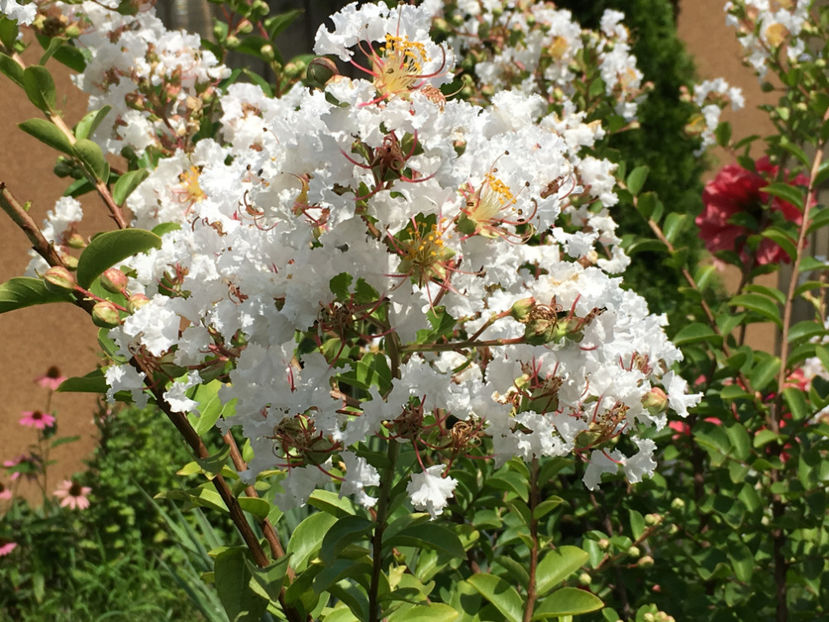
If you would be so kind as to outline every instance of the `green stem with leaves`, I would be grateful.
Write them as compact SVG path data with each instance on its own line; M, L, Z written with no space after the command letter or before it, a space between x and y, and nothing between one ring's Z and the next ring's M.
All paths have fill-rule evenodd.
M379 598L380 577L383 570L383 556L382 552L383 536L386 526L391 499L391 492L393 487L395 468L399 452L399 443L393 438L388 438L387 463L381 478L381 485L376 513L374 532L372 538L372 570L369 594L369 622L379 622L382 618L382 613L378 602Z

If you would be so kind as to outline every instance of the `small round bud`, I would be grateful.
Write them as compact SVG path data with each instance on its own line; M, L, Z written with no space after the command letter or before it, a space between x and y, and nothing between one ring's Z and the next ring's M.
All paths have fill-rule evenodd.
M671 524L671 525L669 529L669 533L670 535L674 535L679 531L679 527L675 524Z
M654 614L649 612L648 612L643 615L643 622L656 622L656 618Z
M245 19L240 22L236 28L237 32L244 34L250 34L253 30L253 24L247 19Z
M686 505L685 501L679 497L675 497L671 502L671 509L677 511L681 511L685 509Z
M335 63L329 58L322 56L318 56L311 60L306 71L306 80L309 85L315 88L323 88L328 81L339 74Z
M633 557L638 557L641 555L641 551L638 546L633 545L628 548L626 552L628 556Z
M76 286L75 276L65 267L61 266L55 266L50 268L44 273L43 277L46 282L49 289L58 290L66 290L73 291Z
M585 572L581 572L583 573L579 574L578 579L579 583L584 586L588 586L592 581L592 578L589 573Z
M642 398L642 405L647 409L650 414L655 415L662 413L667 409L668 401L666 393L660 387L652 387L650 391Z
M77 233L72 233L66 241L67 245L71 248L80 249L86 248L87 244L83 237Z
M106 328L111 328L120 325L120 314L118 309L113 302L104 300L95 304L92 310L92 316L93 322L98 326Z
M644 519L646 525L650 526L654 526L658 525L662 522L663 518L660 514L656 513L650 513L645 515Z
M145 294L141 293L135 293L128 298L127 305L130 312L134 312L136 311L150 302L149 298Z
M654 564L654 560L651 556L645 555L638 560L636 566L642 568L651 568Z
M112 293L121 293L125 290L128 281L127 277L120 269L114 268L108 268L101 276L101 285L108 291Z
M605 538L600 538L597 543L600 549L602 550L606 550L610 547L610 543L609 539Z
M529 297L517 301L513 304L510 310L510 315L516 320L523 323L529 321L532 309L536 306L536 302L533 297Z
M241 43L240 39L236 35L231 35L227 37L225 43L226 47L230 49L234 49L238 47Z
M260 53L266 60L271 61L275 59L275 50L271 44L263 44L260 49Z
M78 258L72 255L61 253L61 258L66 268L72 271L76 270L78 265Z

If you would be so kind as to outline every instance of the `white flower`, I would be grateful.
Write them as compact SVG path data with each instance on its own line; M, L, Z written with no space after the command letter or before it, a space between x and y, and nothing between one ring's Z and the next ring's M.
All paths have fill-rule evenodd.
M453 478L440 476L444 469L442 465L429 466L423 473L412 473L410 482L407 486L407 491L415 508L428 511L433 519L442 513L452 495L458 481Z
M341 455L346 467L346 474L340 488L340 497L347 495L353 495L358 503L367 508L373 507L378 499L369 495L364 491L364 486L378 486L380 482L379 472L363 458L350 451L342 451Z

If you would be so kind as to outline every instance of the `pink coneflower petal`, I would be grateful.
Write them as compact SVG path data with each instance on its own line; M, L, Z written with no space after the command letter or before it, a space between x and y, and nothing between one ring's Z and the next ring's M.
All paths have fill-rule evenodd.
M59 387L62 382L66 380L65 376L61 375L59 368L55 366L50 366L45 375L36 378L35 381L39 386L54 391Z
M14 549L18 546L16 542L10 541L0 538L0 557L10 554Z
M8 500L12 498L12 490L7 487L4 484L0 483L0 500Z
M40 430L53 426L55 422L55 418L53 415L36 410L37 411L24 411L23 416L19 421L20 425L36 428Z
M78 509L83 510L89 507L90 503L87 497L91 491L90 487L83 486L71 480L64 480L59 484L58 488L53 494L61 500L60 507L68 507L73 510Z

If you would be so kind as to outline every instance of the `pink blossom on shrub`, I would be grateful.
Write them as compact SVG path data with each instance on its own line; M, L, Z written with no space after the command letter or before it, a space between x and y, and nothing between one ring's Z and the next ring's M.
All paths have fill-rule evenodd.
M780 212L786 220L800 224L803 215L795 205L776 197L772 197L759 190L775 180L779 167L771 164L767 156L755 161L756 173L735 164L726 166L705 187L703 194L704 210L695 220L699 230L699 234L709 252L728 250L739 252L743 263L750 264L750 255L745 246L748 235L760 232L768 226L769 218L763 211L763 206L770 205L771 210ZM754 263L760 265L791 261L782 248L770 239L763 239L759 244L754 255ZM759 229L755 231L732 221L740 213L748 213L758 221ZM788 182L803 186L808 185L808 179L801 174Z
M1 482L0 483L0 500L7 500L11 499L12 495L12 491Z
M18 546L16 542L0 538L0 557L5 556L9 554Z

